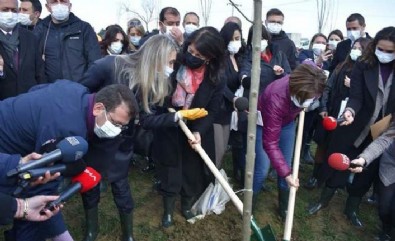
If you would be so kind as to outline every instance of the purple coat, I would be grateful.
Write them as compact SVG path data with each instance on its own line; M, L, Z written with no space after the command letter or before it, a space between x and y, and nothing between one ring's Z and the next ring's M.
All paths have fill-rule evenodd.
M295 106L291 100L289 89L289 75L287 75L282 78L275 81L267 86L262 95L260 95L258 103L258 108L261 112L263 123L263 132L262 137L263 143L263 147L267 154L270 160L272 165L275 169L280 177L285 177L291 174L291 169L286 162L282 152L279 147L280 135L282 127L292 122L302 109Z

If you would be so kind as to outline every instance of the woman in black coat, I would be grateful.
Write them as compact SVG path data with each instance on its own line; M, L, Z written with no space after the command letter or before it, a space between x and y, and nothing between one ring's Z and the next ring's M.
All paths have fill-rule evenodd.
M319 114L322 118L329 116L337 118L341 107L342 101L347 101L349 97L350 83L350 78L352 69L358 57L360 57L370 41L368 38L358 38L353 45L350 54L343 63L337 66L337 67L327 81L326 87L320 101ZM318 178L320 173L320 169L324 160L326 154L327 144L330 140L329 133L323 129L321 117L316 125L316 129L314 135L314 139L317 145L312 176L309 180L305 187L312 190L318 183ZM321 177L326 175L320 175Z
M351 74L350 97L343 115L346 120L333 132L331 140L328 146L327 156L333 153L342 153L346 155L351 159L355 159L372 141L372 137L370 133L370 126L395 111L395 86L394 82L395 62L395 27L387 27L378 32L374 39L368 46L366 50L361 57L355 64ZM327 176L325 186L323 189L319 202L310 207L309 213L314 214L323 207L327 206L330 200L333 196L337 188L347 186L347 190L349 194L344 212L353 225L362 228L362 224L358 218L357 214L362 197L369 189L373 180L377 176L378 170L378 160L370 164L369 169L362 173L350 177L349 172L341 172L331 169L331 175Z
M141 121L144 128L154 130L154 139L152 149L152 157L157 164L157 176L160 181L159 191L163 197L164 211L161 225L166 228L173 224L173 211L177 196L181 195L181 207L183 216L188 220L194 216L190 210L193 204L208 185L211 180L211 176L199 154L190 147L199 142L213 161L215 156L215 149L213 124L223 97L225 82L219 78L224 56L224 50L223 41L217 30L211 27L204 27L192 33L184 45L182 52L179 56L180 64L176 67L172 76L173 84L175 90L164 105L158 105L152 109L153 114L142 117ZM181 118L186 118L188 127L196 137L196 142L190 142L178 126L177 121ZM203 107L208 112L189 118L189 112L201 111ZM174 107L178 113L169 113L167 107Z

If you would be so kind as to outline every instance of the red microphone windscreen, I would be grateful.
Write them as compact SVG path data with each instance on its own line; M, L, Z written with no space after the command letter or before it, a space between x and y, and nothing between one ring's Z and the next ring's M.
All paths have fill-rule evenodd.
M331 116L327 117L324 117L322 123L323 126L325 130L331 131L332 130L336 129L337 125L337 121L334 117L330 117Z
M84 192L88 191L93 188L99 183L101 179L101 175L94 169L90 167L87 167L83 172L76 176L72 178L72 183L73 183L77 182L81 184L81 188L80 193L84 193Z
M348 157L346 155L339 153L334 153L330 155L328 159L328 163L333 169L341 171L344 171L348 169L350 165L350 161Z

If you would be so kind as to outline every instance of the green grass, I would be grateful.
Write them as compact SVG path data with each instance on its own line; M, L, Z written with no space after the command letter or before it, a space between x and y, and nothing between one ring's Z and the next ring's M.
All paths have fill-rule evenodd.
M242 219L231 202L227 204L225 211L220 215L211 215L193 225L186 223L179 211L181 205L177 201L175 215L175 226L165 230L161 226L162 205L161 198L152 188L152 174L143 174L138 168L132 167L130 173L129 178L135 203L134 222L134 235L137 241L181 241L186 240L223 241L241 240L241 227ZM319 196L320 190L309 191L301 187L297 193L292 239L294 241L358 241L373 240L373 236L379 231L378 227L379 223L376 208L365 203L361 204L361 218L366 228L359 230L352 227L348 222L342 212L347 193L340 189L331 202L329 207L312 216L307 215L306 211L307 205ZM277 235L277 240L282 240L283 224L277 215L277 193L275 181L266 182L273 191L260 193L255 218L261 227L270 224ZM121 234L118 213L112 198L111 189L102 195L99 208L100 226L100 233L97 240L102 241L118 240ZM70 231L75 240L82 240L84 231L84 214L80 197L76 195L66 204L63 212ZM300 180L301 185L306 181L313 167L306 165L301 165ZM229 154L227 154L225 164L228 175L232 173L230 169L231 163ZM1 232L8 227L2 227ZM236 190L238 185L234 185ZM4 239L1 235L0 240Z

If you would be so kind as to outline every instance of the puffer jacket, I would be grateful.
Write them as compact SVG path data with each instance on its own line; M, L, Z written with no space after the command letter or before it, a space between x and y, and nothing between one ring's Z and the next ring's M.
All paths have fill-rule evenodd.
M258 102L258 108L261 112L263 123L263 131L262 135L263 139L263 146L270 160L273 167L277 172L280 177L285 177L291 174L291 168L289 167L279 146L280 136L282 128L283 127L292 122L302 109L295 106L291 100L289 86L289 75L287 75L282 78L275 81L267 86L267 87L260 96Z

